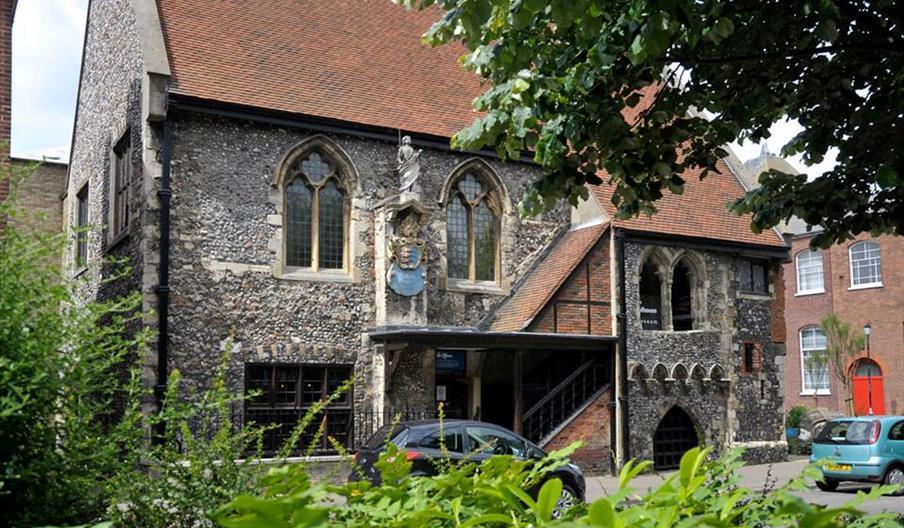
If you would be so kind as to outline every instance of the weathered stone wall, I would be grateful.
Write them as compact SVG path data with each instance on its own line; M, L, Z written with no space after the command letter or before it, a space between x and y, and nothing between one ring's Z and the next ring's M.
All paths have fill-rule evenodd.
M130 0L111 0L91 3L89 15L72 155L67 192L66 208L63 212L64 225L74 225L76 221L76 195L87 183L89 200L88 221L91 228L88 240L88 269L76 271L74 262L75 246L71 243L64 257L64 268L87 278L84 293L92 297L104 298L139 289L144 257L141 251L142 226L146 220L144 215L141 154L143 146L141 114L141 90L142 60L136 19ZM113 145L128 131L131 137L132 153L132 185L130 189L130 220L126 236L113 239L106 226L110 223L109 211L111 186L110 178ZM133 271L125 279L101 284L101 280L113 274L113 267L103 262L106 257L123 258Z
M781 449L761 448L764 442L780 444L782 419L781 362L784 346L773 342L772 334L774 286L770 286L770 295L752 295L739 292L739 258L733 254L668 246L656 246L627 242L625 247L628 361L631 375L629 414L632 457L653 458L652 437L662 417L675 404L692 416L701 442L721 448L729 444L749 444L752 449L750 456L758 460L781 453ZM671 288L671 270L682 257L692 267L696 291L693 295L694 329L689 331L670 331L671 316L664 313L664 330L642 330L638 287L640 270L646 259L652 259L665 276L665 292ZM755 372L742 373L742 352L744 343L755 343L758 353ZM725 381L710 379L714 368L721 371ZM664 297L663 312L669 311L668 299Z
M357 187L352 193L354 279L343 281L290 280L275 277L273 241L280 226L271 220L279 213L272 199L274 172L282 157L294 146L313 135L309 131L185 113L175 113L171 172L173 189L171 247L171 362L192 385L205 386L226 339L233 334L238 350L230 369L230 379L236 390L243 385L243 365L245 361L354 364L356 377L355 400L360 405L370 400L373 350L364 333L376 323L374 206L398 188L395 173L397 144L340 135L326 137L346 154L357 175ZM421 196L430 218L422 233L428 242L428 325L474 325L503 297L503 293L449 291L443 287L442 256L445 252L445 216L436 203L443 184L454 168L471 157L465 154L426 149L421 155ZM565 208L524 222L513 211L527 184L537 173L531 165L489 161L510 196L512 213L504 219L502 276L514 281L568 220ZM425 386L421 354L406 352L390 386L397 396L413 402L433 402L432 386Z

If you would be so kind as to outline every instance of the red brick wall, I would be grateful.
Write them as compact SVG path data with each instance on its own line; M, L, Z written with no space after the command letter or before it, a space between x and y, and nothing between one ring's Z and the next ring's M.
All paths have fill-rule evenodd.
M799 330L810 325L818 325L823 317L833 311L857 329L870 322L873 330L870 341L871 354L883 369L884 395L886 413L904 413L904 237L888 237L875 238L881 249L883 288L851 290L848 247L857 241L835 246L823 252L823 269L825 293L797 297L796 268L793 261L784 266L786 310L787 352L785 367L785 405L789 408L800 403L808 407L822 406L844 413L846 409L845 400L847 396L841 383L835 377L834 370L830 369L830 395L808 396L801 395L801 368ZM808 247L811 237L799 237L792 240L792 257ZM869 239L869 235L860 235L857 240Z
M611 397L610 391L606 391L585 409L561 431L553 437L545 447L549 451L563 448L577 441L581 441L584 445L571 457L572 461L582 468L585 472L596 473L609 472L610 448L610 411L609 404Z
M604 236L576 268L531 325L530 331L556 333L611 335L610 274L609 247L608 238Z

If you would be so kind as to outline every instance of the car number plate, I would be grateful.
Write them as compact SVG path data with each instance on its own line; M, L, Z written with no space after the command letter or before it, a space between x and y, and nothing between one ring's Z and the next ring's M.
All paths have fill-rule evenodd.
M851 465L845 464L828 464L823 466L824 471L843 472L851 472Z

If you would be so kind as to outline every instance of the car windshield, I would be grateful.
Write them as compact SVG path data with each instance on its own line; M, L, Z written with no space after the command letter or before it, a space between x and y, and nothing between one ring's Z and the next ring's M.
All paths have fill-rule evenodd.
M387 424L378 429L366 444L365 448L369 450L377 450L386 445L389 440L399 446L403 445L405 437L407 437L408 428L397 424Z
M814 440L815 443L830 444L863 445L869 444L875 422L844 420L839 420L827 423Z

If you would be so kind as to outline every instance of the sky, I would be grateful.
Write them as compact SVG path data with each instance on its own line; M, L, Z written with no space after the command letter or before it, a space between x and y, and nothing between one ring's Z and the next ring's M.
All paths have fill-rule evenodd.
M73 124L88 0L19 0L13 29L12 132L11 150L14 156L40 158L42 154L58 155L67 162ZM783 145L802 128L795 122L780 122L771 127L772 136L766 141L769 151L778 154ZM797 169L813 178L832 167L834 158L831 154L820 164L808 169L797 156L788 161ZM731 147L743 162L760 155L761 145L746 142L742 144L733 143Z
M13 28L12 93L12 118L11 151L14 156L39 157L43 153L58 154L67 162L73 123L88 0L19 0Z

